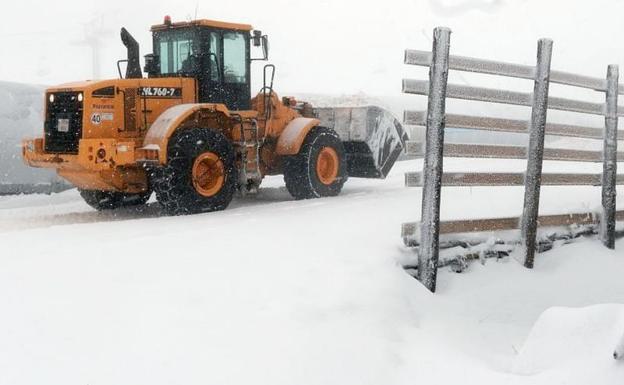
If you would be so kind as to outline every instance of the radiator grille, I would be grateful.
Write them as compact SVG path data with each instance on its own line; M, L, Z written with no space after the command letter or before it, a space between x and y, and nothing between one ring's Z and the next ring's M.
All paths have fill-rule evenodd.
M46 95L46 103L47 103L45 124L44 128L45 136L44 144L46 153L78 154L79 141L82 135L83 102L78 100L78 92L55 92L53 101L51 101L50 95Z

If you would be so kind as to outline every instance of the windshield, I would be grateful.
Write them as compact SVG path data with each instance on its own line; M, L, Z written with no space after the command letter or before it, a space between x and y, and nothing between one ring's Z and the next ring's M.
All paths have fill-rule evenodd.
M155 38L155 47L160 58L160 75L166 75L191 73L197 64L199 47L198 47L196 35L194 31L182 30L174 30L158 33Z

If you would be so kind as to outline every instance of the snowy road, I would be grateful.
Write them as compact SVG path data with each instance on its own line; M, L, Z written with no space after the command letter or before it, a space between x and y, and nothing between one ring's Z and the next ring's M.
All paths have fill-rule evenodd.
M400 162L386 181L350 180L339 198L292 202L279 177L267 179L259 196L237 200L224 212L181 217L162 217L157 204L152 202L143 211L125 210L97 213L84 204L75 190L49 196L0 197L0 385L55 383L74 384L342 384L484 383L553 384L582 378L573 357L564 362L555 360L548 368L533 365L518 353L540 313L553 306L582 306L624 303L624 241L619 241L615 252L605 250L592 238L539 255L535 271L527 271L512 260L472 265L465 274L441 273L438 295L432 296L402 271L399 262L414 258L401 244L400 223L418 219L420 190L403 188L403 171L420 169L420 161ZM522 203L522 188L446 189L443 196L443 218L519 215ZM600 189L592 188L543 188L542 213L591 210L600 204ZM606 385L624 377L624 366L613 364L609 351L606 358L594 353L582 373L597 373ZM624 310L620 304L607 310L624 330ZM497 162L500 171L521 169L522 162ZM467 161L449 160L446 170L461 169ZM472 161L473 169L491 169L492 163ZM531 348L540 350L538 340Z

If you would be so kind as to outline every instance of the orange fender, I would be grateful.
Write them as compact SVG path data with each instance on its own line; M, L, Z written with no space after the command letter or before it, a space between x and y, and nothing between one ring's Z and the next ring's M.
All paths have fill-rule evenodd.
M144 139L143 144L145 150L158 151L158 159L160 164L166 164L167 160L167 155L168 141L182 124L196 113L200 111L206 111L214 113L220 113L230 118L230 112L224 104L204 103L199 104L182 104L171 107L162 113L149 128Z
M309 133L311 129L319 125L320 123L319 119L299 117L289 122L278 139L276 150L277 155L294 155L299 152L307 134Z

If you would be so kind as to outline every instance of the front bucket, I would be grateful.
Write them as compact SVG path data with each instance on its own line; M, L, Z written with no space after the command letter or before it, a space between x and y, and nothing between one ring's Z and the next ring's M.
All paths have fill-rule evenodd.
M404 148L407 139L407 134L398 120L388 111L376 106L367 106L363 107L338 107L314 108L314 114L321 121L320 125L335 130L344 144L347 154L348 172L349 176L367 178L385 178Z

